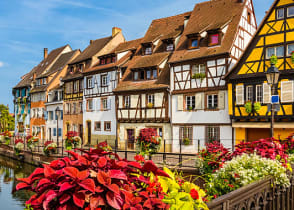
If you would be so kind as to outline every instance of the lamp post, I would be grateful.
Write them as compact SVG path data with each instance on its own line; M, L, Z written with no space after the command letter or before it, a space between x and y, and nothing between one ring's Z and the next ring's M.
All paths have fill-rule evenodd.
M0 132L2 132L2 112L0 112Z
M59 120L60 110L58 106L57 107L55 110L56 116L57 120L56 118L57 122L57 132L56 130L57 136L57 148L59 148L59 126L58 122Z
M278 84L280 72L279 71L272 62L271 67L268 68L267 72L265 72L268 84L270 85L271 89L271 95L274 95L275 93L275 86ZM274 118L275 112L274 107L274 105L271 100L271 137L274 137Z

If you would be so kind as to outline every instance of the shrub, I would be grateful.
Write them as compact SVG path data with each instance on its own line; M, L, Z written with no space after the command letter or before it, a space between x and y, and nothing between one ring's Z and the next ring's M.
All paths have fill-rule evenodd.
M219 169L216 173L212 175L209 181L206 185L207 192L211 197L215 197L223 195L241 187L270 176L273 177L275 184L284 187L290 187L290 182L288 176L287 178L286 169L278 162L280 161L261 157L260 155L254 154L243 154L240 156L235 157L230 161L226 162L221 169Z
M50 165L43 165L45 168L38 168L27 178L17 179L21 182L16 186L16 190L26 189L36 193L25 203L35 209L76 209L80 208L87 209L94 209L101 207L108 209L168 209L168 205L162 202L164 195L162 188L158 181L158 176L169 177L167 173L157 168L152 161L149 161L140 163L121 159L117 154L99 149L92 149L89 151L83 151L85 155L80 155L74 152L69 151L71 158L66 157L51 162Z

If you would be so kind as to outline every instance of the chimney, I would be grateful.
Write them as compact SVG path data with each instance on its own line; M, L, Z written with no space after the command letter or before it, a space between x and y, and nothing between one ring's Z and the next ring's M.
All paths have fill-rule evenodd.
M123 30L117 27L113 27L112 30L112 37L114 37L114 36L122 31Z
M93 40L90 40L90 44L94 43L93 42Z
M44 48L44 59L46 59L48 55L48 48Z
M34 73L33 76L33 80L37 79L36 78L36 73Z
M185 28L189 20L190 16L185 16L184 19L184 28Z

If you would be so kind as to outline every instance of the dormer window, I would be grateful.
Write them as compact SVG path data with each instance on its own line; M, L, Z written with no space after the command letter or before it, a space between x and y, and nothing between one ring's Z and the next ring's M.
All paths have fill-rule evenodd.
M139 72L134 72L134 80L138 80L138 76Z
M147 70L146 73L146 77L147 79L151 79L151 70Z
M157 69L144 69L146 70L141 70L137 71L139 70L133 72L134 80L148 80L157 79L158 77L158 73Z
M155 69L152 71L153 75L153 79L157 79L157 69Z
M152 43L148 43L146 44L147 43L143 44L143 54L146 55L151 55L152 53Z
M74 71L74 67L72 67L74 66L70 67L70 73L72 74Z
M84 65L82 64L80 64L79 68L80 72L83 72L84 68Z
M220 42L220 34L218 33L213 33L215 34L210 34L209 37L209 46L211 46L218 45Z
M145 72L144 71L140 71L140 80L144 80L145 78Z
M190 49L194 49L199 48L200 44L200 38L198 34L194 34L192 35L188 35L189 41L188 48Z
M104 65L106 62L105 58L101 58L100 61L100 65Z

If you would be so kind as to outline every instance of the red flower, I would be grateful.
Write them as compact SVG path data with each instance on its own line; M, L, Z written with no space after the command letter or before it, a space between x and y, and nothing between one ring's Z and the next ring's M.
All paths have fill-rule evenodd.
M230 184L227 185L231 188L234 188L234 185Z
M198 200L199 198L199 194L197 190L195 189L191 189L190 193L191 197L195 200Z
M145 162L145 160L143 156L141 155L137 155L133 158L138 162Z

